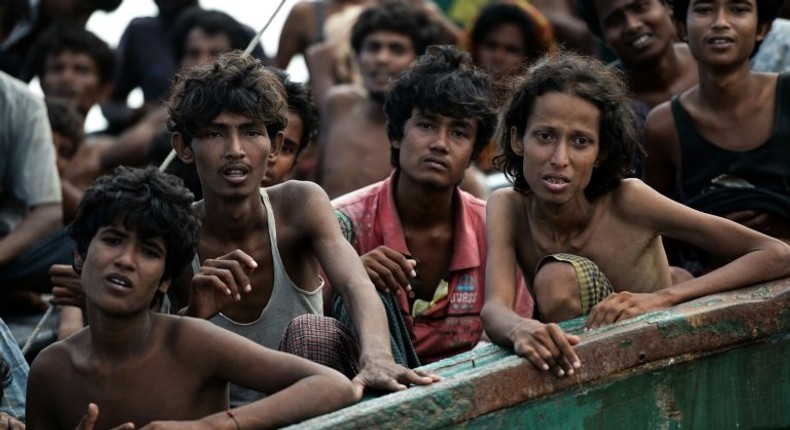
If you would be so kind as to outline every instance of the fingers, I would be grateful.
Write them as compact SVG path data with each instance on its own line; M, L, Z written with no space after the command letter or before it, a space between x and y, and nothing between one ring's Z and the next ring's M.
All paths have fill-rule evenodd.
M76 430L93 430L99 413L98 406L94 403L89 403L86 413L78 424Z
M558 350L559 357L561 357L562 365L566 373L570 375L574 374L574 370L581 367L581 362L572 345L578 344L580 340L578 336L570 335L563 332L560 327L555 324L550 324L548 330L551 337Z
M393 377L381 377L377 378L371 377L364 371L361 371L352 381L356 391L360 386L363 391L367 388L391 392L396 391L401 391L407 389L406 385L401 384Z
M53 287L52 292L52 296L50 302L54 304L61 305L80 307L84 306L84 298L83 294L78 297L72 293L70 289L62 287Z
M397 377L398 382L402 384L428 385L441 380L440 376L429 373L425 371L417 371L405 368L404 367L404 371L400 374Z
M611 294L592 308L589 315L585 326L590 329L599 327L616 322L627 305L626 301L629 296L628 292Z
M514 349L517 354L526 358L534 365L543 371L551 371L559 377L575 374L575 369L580 368L581 363L572 346L579 343L580 339L576 336L567 334L556 324L536 324L533 320L529 326L517 330L517 337L514 343Z
M411 286L408 278L415 278L417 275L415 268L417 263L415 259L408 258L402 254L391 249L385 246L380 246L372 251L365 254L361 257L363 263L370 278L376 286L378 290L388 292L398 293L402 290L411 291Z
M248 290L249 282L245 274L242 279L237 279L234 275L232 271L226 268L202 266L197 274L193 275L192 284L195 289L206 290L213 290L234 300L241 300L241 290ZM240 288L240 284L245 286Z

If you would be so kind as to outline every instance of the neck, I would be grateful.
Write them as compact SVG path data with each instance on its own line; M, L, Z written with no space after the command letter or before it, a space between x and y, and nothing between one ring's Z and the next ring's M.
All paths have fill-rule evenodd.
M701 98L701 102L716 110L725 110L739 104L741 100L752 98L756 92L755 84L749 67L749 63L747 62L738 66L724 70L715 70L700 67L699 72L699 94Z
M211 237L234 241L243 241L247 239L256 231L260 231L262 226L266 224L266 212L262 203L260 194L256 193L244 199L236 200L221 199L204 193L204 200L198 203L197 210L202 223L201 231Z
M628 79L632 89L635 92L646 90L666 88L670 86L682 76L683 69L678 52L678 48L674 44L670 44L663 54L656 61L649 64L637 66L628 65L626 69L628 74Z
M591 220L593 212L593 204L582 194L579 198L564 204L555 204L539 201L533 198L526 201L527 211L530 215L530 219L539 227L545 231L556 240L562 240L574 237L585 229Z
M398 175L394 188L395 202L401 222L404 227L422 228L454 222L453 209L455 188L431 190L411 184L403 175Z
M366 112L367 116L372 122L376 122L384 124L386 123L386 117L384 111L383 101L381 102L368 97L366 105Z
M151 333L153 325L153 316L150 310L145 309L137 314L123 317L105 314L89 303L87 307L87 312L91 337L91 345L92 353L101 360L117 361L137 356L146 351L150 343Z

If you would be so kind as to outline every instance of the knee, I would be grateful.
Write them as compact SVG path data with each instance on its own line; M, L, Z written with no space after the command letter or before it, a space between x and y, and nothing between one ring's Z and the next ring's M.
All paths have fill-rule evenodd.
M576 272L572 264L560 261L551 261L543 265L536 274L534 281L534 285L537 307L544 322L557 322L575 318L582 315L582 305L579 290L579 284Z

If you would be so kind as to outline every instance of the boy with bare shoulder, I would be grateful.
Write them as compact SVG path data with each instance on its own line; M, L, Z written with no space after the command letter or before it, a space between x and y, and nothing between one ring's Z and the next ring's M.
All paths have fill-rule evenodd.
M635 153L641 150L636 129L636 116L627 101L627 90L620 75L596 61L565 54L546 59L534 66L516 87L500 124L498 143L504 153L494 162L514 182L514 188L496 191L488 201L486 302L482 315L486 331L494 342L514 348L538 367L561 376L573 373L581 364L572 346L581 340L564 332L554 323L590 313L585 326L594 328L707 295L790 275L790 246L723 218L701 213L668 199L630 175ZM672 285L669 266L662 242L663 235L706 249L727 259L730 263L703 276ZM533 289L537 320L521 318L511 309L517 291L511 275L518 264Z
M201 320L153 312L150 305L163 295L190 260L199 238L199 223L191 207L192 197L177 178L149 169L120 168L114 174L100 178L86 193L70 232L78 246L74 264L81 274L89 326L76 334L45 349L34 361L28 382L27 425L31 428L101 428L132 429L137 427L243 429L280 427L345 406L358 399L350 382L340 373L298 357L270 350ZM228 381L269 393L266 398L234 410L228 410Z

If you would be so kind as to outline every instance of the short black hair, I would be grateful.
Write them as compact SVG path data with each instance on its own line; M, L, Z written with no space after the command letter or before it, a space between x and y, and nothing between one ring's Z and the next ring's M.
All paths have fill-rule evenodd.
M453 118L474 118L477 123L477 132L474 141L472 160L476 158L492 137L496 124L496 112L494 106L494 98L491 78L485 73L475 68L469 54L449 45L429 47L425 55L421 56L405 71L392 82L386 94L384 109L387 118L386 129L390 141L397 141L403 138L405 125L415 109L425 113L438 114ZM391 163L393 167L399 167L399 156L400 150L391 146Z
M208 35L213 36L219 34L227 35L231 43L231 50L244 50L254 37L241 23L226 13L218 10L206 10L196 6L191 7L180 14L174 24L171 34L171 43L177 64L182 61L185 51L187 38L191 30L198 27Z
M39 78L43 80L46 69L46 59L50 56L54 56L64 52L70 52L89 55L96 64L99 76L99 80L102 85L111 83L115 77L116 69L116 55L107 43L93 33L83 28L73 24L58 24L46 31L35 49L34 59L39 73Z
M287 122L287 108L285 91L278 78L257 59L236 50L218 55L213 63L194 67L183 71L176 76L169 99L165 103L168 113L168 127L170 131L177 132L183 136L188 145L201 129L209 124L225 110L264 123L270 139L284 129Z
M599 141L600 149L598 166L594 168L590 182L585 190L585 195L591 200L616 187L623 178L633 176L635 156L643 154L637 116L629 100L629 92L621 71L608 67L599 60L565 52L554 55L548 55L537 62L516 82L512 95L502 115L497 134L497 143L501 152L493 161L496 168L503 172L513 184L516 191L526 194L531 193L523 172L523 155L516 154L511 146L511 129L515 127L517 135L513 138L523 139L529 118L532 114L538 97L553 92L568 94L581 98L596 106L600 112Z
M503 24L513 24L521 30L523 46L527 49L523 57L529 61L536 60L552 49L548 39L539 37L537 25L534 21L532 16L519 5L504 3L494 3L486 6L481 10L472 28L469 38L470 52L476 56L476 48L480 46L487 35L493 30Z
M756 0L757 14L757 18L758 24L772 23L781 13L784 0ZM675 20L677 26L682 26L685 28L688 16L688 9L692 0L672 0L673 19ZM750 57L753 57L757 52L762 42L756 40L753 50Z
M287 72L273 67L268 68L273 72L284 86L287 99L288 109L293 112L301 119L303 126L303 130L297 151L297 156L306 148L315 136L317 131L318 115L312 96L310 89L306 84L292 81Z
M374 33L384 31L405 35L411 39L416 56L424 53L428 46L440 43L440 32L438 27L420 7L409 2L401 0L383 0L376 5L367 8L360 14L352 28L351 37L351 45L356 54L360 53L365 38Z
M152 167L143 169L120 166L111 173L100 177L86 191L79 207L77 216L68 229L80 255L86 256L89 245L100 228L111 225L115 222L122 221L125 227L146 238L162 237L166 245L165 267L162 280L171 280L178 277L191 260L199 240L199 221L191 206L193 199L193 194L183 186L181 179L169 174L163 173Z

